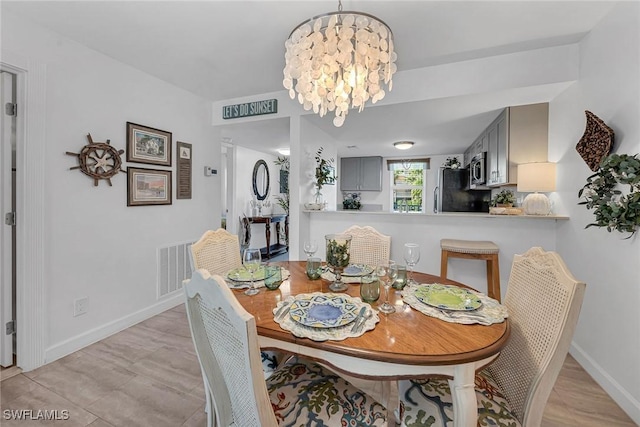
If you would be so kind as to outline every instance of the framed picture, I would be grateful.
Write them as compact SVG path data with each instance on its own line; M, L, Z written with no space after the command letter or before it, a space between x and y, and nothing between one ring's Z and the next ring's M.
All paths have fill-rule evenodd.
M127 167L128 178L127 195L127 206L162 205L168 205L172 204L172 171Z
M327 166L327 167L329 171L329 178L327 182L326 181L326 185L335 185L336 180L335 169L333 166Z
M129 162L134 162L158 165L167 166L172 166L171 155L172 133L144 126L129 122L127 122L127 139L126 160Z

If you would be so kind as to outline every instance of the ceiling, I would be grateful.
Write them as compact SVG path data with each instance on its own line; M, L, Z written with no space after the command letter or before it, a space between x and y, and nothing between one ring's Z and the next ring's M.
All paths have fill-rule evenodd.
M337 1L3 1L0 6L104 54L212 101L216 101L283 90L284 41L297 24L313 16L337 10ZM613 2L571 1L356 1L344 0L343 10L358 10L380 17L393 30L400 71L512 52L577 42L613 7ZM407 138L415 141L414 154L445 154L463 151L504 106L548 101L564 89L560 84L534 90L526 89L430 101L367 108L361 113L351 112L342 128L334 128L331 117L306 116L315 124L339 141L338 155L399 155L391 146L393 141ZM263 151L271 151L289 144L288 118L224 126L223 140Z

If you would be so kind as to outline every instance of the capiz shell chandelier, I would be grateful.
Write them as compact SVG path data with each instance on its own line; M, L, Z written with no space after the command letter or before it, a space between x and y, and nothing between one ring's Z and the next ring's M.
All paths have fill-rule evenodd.
M314 17L298 25L291 33L285 44L286 49L283 85L289 92L291 99L297 98L306 111L311 110L323 117L327 112L335 111L334 126L339 127L343 125L349 108L358 108L361 112L369 98L373 104L385 97L384 85L392 91L392 77L397 68L395 63L397 56L394 50L393 35L388 25L376 17L365 13L349 11L343 12L341 1L337 12L332 12Z

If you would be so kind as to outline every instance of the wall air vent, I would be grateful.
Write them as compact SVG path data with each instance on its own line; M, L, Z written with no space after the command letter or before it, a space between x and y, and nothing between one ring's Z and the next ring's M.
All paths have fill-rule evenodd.
M195 242L187 242L165 247L158 248L158 300L181 289L183 280L191 278L193 268L191 258L191 245Z

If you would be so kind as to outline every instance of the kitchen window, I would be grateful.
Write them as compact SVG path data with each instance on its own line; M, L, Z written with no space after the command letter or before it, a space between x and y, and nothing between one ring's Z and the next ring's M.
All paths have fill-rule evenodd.
M424 193L426 195L426 171L429 165L429 159L416 159L412 160L396 161L388 160L387 163L390 174L391 204L393 212L425 212L424 202L425 203Z

